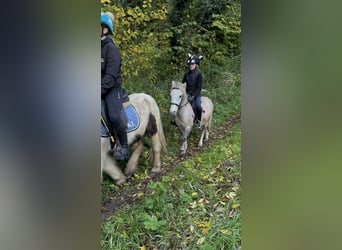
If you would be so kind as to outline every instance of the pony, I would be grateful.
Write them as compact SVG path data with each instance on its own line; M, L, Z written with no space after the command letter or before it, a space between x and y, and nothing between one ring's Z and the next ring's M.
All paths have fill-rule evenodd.
M161 153L167 151L165 137L161 120L160 111L155 99L150 95L143 93L135 93L130 95L129 96L129 101L123 104L127 117L127 137L129 146L132 151L131 155L124 169L124 174L121 170L111 153L110 146L110 141L109 134L106 134L103 125L101 128L101 181L104 172L112 178L116 183L119 186L126 182L129 177L136 171L137 165L143 146L142 138L146 135L152 141L153 161L153 167L150 174L154 175L161 172ZM128 113L128 109L130 109L130 113Z
M176 124L176 126L180 129L182 136L181 135L182 144L180 148L179 154L181 157L185 155L187 150L187 139L193 127L194 123L195 114L193 110L192 106L188 101L186 90L186 83L176 82L178 81L172 81L172 85L170 93L170 106L169 113L174 120ZM208 140L211 127L212 118L213 112L214 107L212 101L207 97L201 95L202 116L201 123L201 129L202 131L200 139L198 143L198 147L201 148L203 145L203 139Z

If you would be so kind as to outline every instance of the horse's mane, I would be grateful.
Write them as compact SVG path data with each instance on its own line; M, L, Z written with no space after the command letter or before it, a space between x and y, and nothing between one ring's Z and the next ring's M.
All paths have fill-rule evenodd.
M186 83L184 83L177 81L172 81L172 88L178 88L183 92L181 93L186 94Z

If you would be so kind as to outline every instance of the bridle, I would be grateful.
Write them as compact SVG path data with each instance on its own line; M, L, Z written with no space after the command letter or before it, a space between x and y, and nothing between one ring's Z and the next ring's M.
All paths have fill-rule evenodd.
M183 105L181 105L184 97L184 96L183 94L181 100L179 104L177 103L172 102L169 104L174 105L178 107L178 111L179 110L183 107L187 105L189 102L188 101ZM170 90L179 89L181 88L175 87L174 87Z

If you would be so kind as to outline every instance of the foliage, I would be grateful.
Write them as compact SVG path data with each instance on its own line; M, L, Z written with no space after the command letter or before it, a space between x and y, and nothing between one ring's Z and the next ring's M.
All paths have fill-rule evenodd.
M146 230L159 231L161 230L166 223L166 221L162 220L158 220L158 218L154 215L151 216L147 214L144 214L144 221L143 223Z
M232 57L240 54L241 40L241 6L240 1L230 1L232 0L215 1L189 0L187 1L179 1L171 11L170 20L172 25L171 30L172 31L171 46L172 51L176 61L184 60L184 55L189 52L195 54L199 54L204 55L206 60L217 63L212 57L216 57L220 62L224 61L226 57Z
M132 90L142 89L147 85L156 85L160 80L168 78L176 72L183 71L187 54L201 54L208 63L223 65L228 57L240 56L241 48L241 5L239 0L215 0L211 1L201 0L178 0L174 1L150 0L138 0L134 1L116 0L112 1L106 0L101 0L102 6L101 11L110 11L114 13L115 17L114 23L115 27L114 40L119 47L123 60L122 73L125 87Z
M156 82L157 78L157 74L154 70L153 64L154 66L157 59L163 55L161 48L165 47L170 33L162 29L160 25L166 17L167 13L167 6L164 4L153 4L152 0L143 1L142 6L135 6L124 8L117 5L111 5L103 7L101 11L109 11L115 14L114 25L114 38L116 45L120 48L120 52L123 59L122 70L122 76L125 82L127 82L130 76L138 76L152 82Z
M228 53L232 55L236 55L241 53L241 4L237 2L233 2L231 5L227 5L224 14L212 14L214 20L212 24L212 28L217 28L216 34L216 38L224 44L228 45Z

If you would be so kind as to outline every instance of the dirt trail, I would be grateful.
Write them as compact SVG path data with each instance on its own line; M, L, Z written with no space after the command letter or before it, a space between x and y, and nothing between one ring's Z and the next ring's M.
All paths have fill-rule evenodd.
M186 156L182 158L175 156L173 160L168 164L163 166L163 171L155 176L143 179L138 183L126 190L119 191L115 191L115 194L111 195L111 200L102 206L101 211L102 220L106 220L110 218L110 216L114 215L117 211L125 206L130 206L140 201L140 199L137 195L138 192L143 192L144 194L147 189L148 184L152 181L158 181L172 169L176 165L183 161L185 161L194 156L204 148L208 147L211 144L219 140L224 136L228 129L235 125L239 121L241 117L241 113L239 113L228 119L219 127L211 131L209 140L204 143L203 148L199 149L195 147L188 150Z

